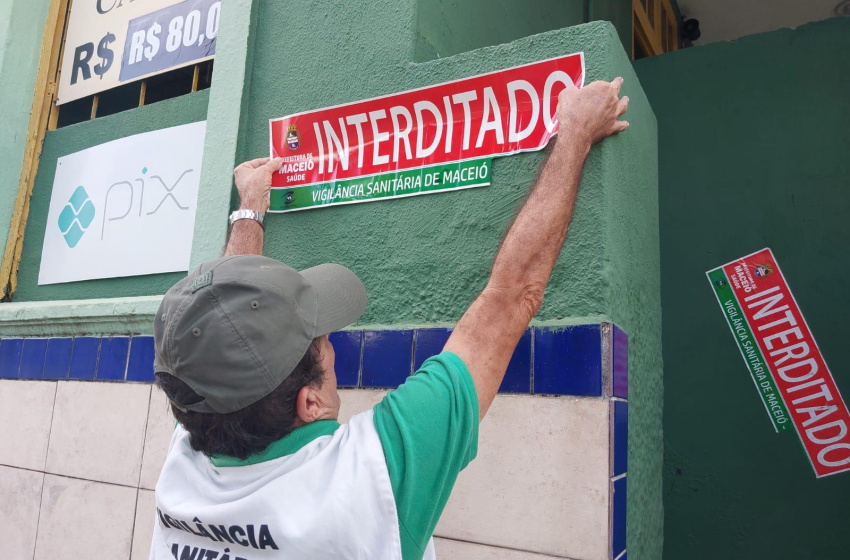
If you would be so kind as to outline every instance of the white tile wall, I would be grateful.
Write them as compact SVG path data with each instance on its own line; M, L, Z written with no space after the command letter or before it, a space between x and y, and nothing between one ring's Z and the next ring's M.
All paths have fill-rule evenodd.
M154 488L173 430L173 419L163 395L149 385L68 381L54 382L0 381L0 425L16 426L16 434L6 429L0 436L0 461L16 461L36 468L28 470L0 466L0 504L13 506L0 508L0 540L8 549L4 557L30 559L144 560L148 554L155 513ZM556 398L525 395L499 395L480 429L479 456L461 476L436 533L440 560L542 560L552 557L594 560L606 559L608 543L608 403L601 399ZM341 422L377 404L387 391L341 389Z
M0 467L0 542L3 546L2 557L12 559L32 559L35 546L44 475L43 473L16 468Z
M439 538L435 538L435 549L438 560L555 560L572 560L565 557L559 557L503 548Z
M558 398L524 395L498 395L480 428L478 457L460 476L435 534L453 539L589 560L605 560L608 555L608 513L609 503L608 452L608 404L604 399Z
M144 446L144 452L141 472L140 487L152 490L154 489L164 462L175 426L175 421L171 412L171 408L165 396L160 389L154 387L151 392Z
M339 418L339 423L347 423L352 416L370 409L383 399L388 391L382 390L358 389L340 389L341 406Z
M116 560L129 558L136 506L137 489L121 486L62 477L48 474L45 478L34 560L78 559L93 560Z
M133 531L132 548L130 560L148 560L150 553L150 548L155 520L156 512L155 496L153 491L140 489L138 496L135 513L135 522Z
M56 389L56 382L12 380L1 380L0 385L0 458L0 465L14 466L35 470L44 470L47 453Z
M46 471L50 473L131 486L138 486L151 385L130 383L88 382L63 381L58 384Z

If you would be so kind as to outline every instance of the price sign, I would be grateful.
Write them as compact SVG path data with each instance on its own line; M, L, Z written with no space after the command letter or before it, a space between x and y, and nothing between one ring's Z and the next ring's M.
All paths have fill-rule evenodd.
M113 88L138 79L211 58L214 54L219 25L221 0L147 0L143 1L111 0L73 0L62 62L57 103L62 104Z
M134 19L129 24L122 62L120 77L121 82L211 57L214 53L219 24L221 0L199 0L194 2L186 1Z

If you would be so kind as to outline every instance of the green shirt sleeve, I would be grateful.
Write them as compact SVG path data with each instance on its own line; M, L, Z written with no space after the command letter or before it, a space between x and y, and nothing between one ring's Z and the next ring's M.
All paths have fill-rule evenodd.
M421 559L451 492L459 473L477 454L479 407L476 390L467 367L458 356L450 352L444 352L427 360L418 371L396 390L389 393L374 409L374 423L383 447L398 513L403 560Z

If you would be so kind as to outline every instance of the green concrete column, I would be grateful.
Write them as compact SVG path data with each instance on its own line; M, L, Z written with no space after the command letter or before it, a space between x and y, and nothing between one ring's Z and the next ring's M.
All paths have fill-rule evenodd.
M5 247L19 183L41 46L50 0L0 0L0 106L2 110L0 121L0 167L3 171L0 175L0 247Z
M231 200L232 172L239 159L239 141L243 131L244 113L250 89L250 77L252 70L252 53L258 0L231 0L223 3L220 30L217 41L213 79L207 112L207 127L190 265L190 270L202 262L216 258L221 255L227 236L227 217Z
M662 381L658 226L656 121L613 25L603 21L566 28L422 63L413 63L411 37L415 37L416 1L378 0L369 3L321 2L308 11L291 1L260 1L249 105L246 115L245 155L268 153L268 119L435 84L581 51L585 53L587 81L625 77L624 94L631 96L630 131L593 148L589 157L568 240L556 266L535 324L564 324L577 317L599 316L620 326L629 335L630 409L630 439L628 483L628 557L650 560L660 559L663 532L661 411ZM351 268L362 278L371 299L360 325L415 325L454 324L485 284L501 236L534 181L544 153L539 152L494 159L491 186L479 189L267 216L265 254L300 269L331 261Z

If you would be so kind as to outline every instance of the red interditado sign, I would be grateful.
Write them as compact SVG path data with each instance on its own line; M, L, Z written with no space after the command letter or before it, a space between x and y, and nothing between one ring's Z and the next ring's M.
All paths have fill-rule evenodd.
M733 332L744 340L750 332L757 343L761 356L753 357L752 361L757 364L763 359L788 412L818 477L830 475L850 469L850 415L834 380L770 249L764 249L708 273L720 301L729 316L731 325L738 312L742 313L748 325L733 326ZM735 297L724 303L723 293L730 286ZM782 410L777 410L774 416L781 416ZM764 387L767 392L769 383L765 382Z
M400 93L270 120L270 156L284 159L280 171L274 174L272 186L276 188L297 187L489 157L542 149L559 128L555 114L558 95L569 82L581 88L584 78L583 52L553 59Z

